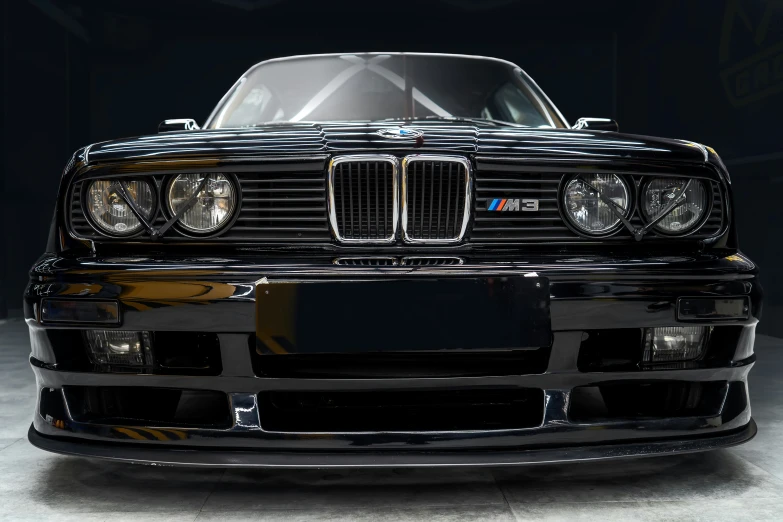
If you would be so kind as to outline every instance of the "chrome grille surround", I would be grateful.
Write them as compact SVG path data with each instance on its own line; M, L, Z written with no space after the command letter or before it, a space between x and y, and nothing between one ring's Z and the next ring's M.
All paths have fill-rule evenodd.
M402 210L401 208L403 238L406 243L435 244L451 244L461 242L466 232L471 212L472 170L470 161L466 157L450 155L418 154L406 156L402 162ZM409 222L409 210L413 218L416 210L410 206L415 205L415 193L412 198L408 189L415 190L415 179L409 184L408 176L412 164L421 162L439 163L441 168L439 179L438 198L438 213L442 212L442 188L443 166L447 164L451 166L458 166L457 176L463 175L464 190L460 190L458 182L454 203L455 206L462 205L463 209L461 213L457 212L455 217L458 221L454 225L458 233L449 237L440 237L440 224L437 225L436 238L416 237L414 222ZM430 203L430 213L429 228L431 237L432 215L434 203L434 190L435 168L433 164ZM447 223L444 225L448 231L448 221L451 209L450 188L446 188ZM425 186L423 177L421 186ZM422 174L426 175L426 167ZM426 195L422 194L422 202Z
M380 154L362 154L332 157L328 167L328 211L331 228L335 238L338 242L352 244L390 244L396 242L397 224L399 220L399 190L398 186L399 172L399 160L395 156ZM361 164L386 163L391 164L391 215L390 232L384 224L385 235L381 237L374 237L371 231L374 224L376 231L375 236L378 236L379 218L377 213L375 221L371 219L372 215L370 209L372 194L369 183L371 179L369 167L366 171L367 175L367 214L370 219L365 223L368 231L367 238L362 238L361 204L362 200L361 179ZM344 188L344 173L342 165L357 164L359 169L357 173L357 182L359 237L346 237L346 230L340 230L340 221L345 224L344 214L346 201L341 193L339 206L335 191L337 183L337 175L341 177L339 181L340 187ZM378 198L378 173L376 169L376 174L374 195ZM353 189L349 185L349 204L353 204ZM351 215L351 236L355 235L353 229L354 220ZM388 200L383 207L388 211ZM376 203L376 214L380 203ZM384 190L388 189L388 185L384 185ZM384 222L388 221L386 216Z

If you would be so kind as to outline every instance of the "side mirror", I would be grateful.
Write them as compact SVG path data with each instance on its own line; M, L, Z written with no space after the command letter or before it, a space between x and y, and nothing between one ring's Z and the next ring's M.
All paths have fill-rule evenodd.
M584 129L604 131L619 132L619 128L618 124L615 120L603 118L579 118L572 128L575 129Z
M160 123L158 127L158 133L164 132L196 130L201 129L194 119L167 119Z

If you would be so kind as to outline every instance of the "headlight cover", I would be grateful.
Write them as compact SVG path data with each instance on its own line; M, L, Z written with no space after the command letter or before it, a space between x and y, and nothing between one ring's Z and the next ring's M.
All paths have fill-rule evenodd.
M654 226L655 229L666 234L684 234L694 229L701 221L709 205L708 193L704 182L694 179L685 191L685 199L673 210ZM647 183L642 193L642 210L646 219L650 221L656 219L669 203L678 197L684 190L689 180L685 178L654 178Z
M643 363L679 362L695 360L702 355L709 330L707 327L658 327L645 329L644 336L644 344Z
M630 209L630 192L628 186L619 176L612 174L584 174L569 181L564 189L564 212L570 223L583 233L591 235L600 235L608 233L615 229L621 221L609 205L600 198L596 189L605 197L614 202L624 217L628 217Z
M85 205L88 214L94 224L100 231L113 236L129 236L141 230L142 224L133 213L129 205L120 195L118 180L96 180L89 184ZM126 181L127 191L135 201L145 218L150 219L153 215L155 208L155 199L153 189L149 182L137 180Z
M146 331L94 330L87 330L85 333L91 359L98 365L139 366L152 366L152 345L150 333Z
M169 186L167 201L169 209L172 215L176 215L188 202L196 192L206 176L207 180L203 187L199 192L193 205L180 216L178 222L181 227L188 231L203 234L216 231L228 223L233 215L237 201L237 192L231 180L222 174L181 174L174 179Z

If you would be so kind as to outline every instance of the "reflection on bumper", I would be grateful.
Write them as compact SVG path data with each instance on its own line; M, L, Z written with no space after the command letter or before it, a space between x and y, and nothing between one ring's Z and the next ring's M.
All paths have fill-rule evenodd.
M64 259L37 267L41 279L27 287L25 312L31 332L33 365L39 392L39 405L29 437L36 446L55 452L148 463L217 466L288 466L292 467L375 466L506 465L680 453L740 444L756 434L747 398L747 375L755 360L752 350L755 326L761 311L761 293L753 264L706 256L696 260L662 262L658 259L586 263L575 259L534 263L529 261L499 265L467 264L443 267L346 267L334 265L260 264L227 260L219 266L193 262L186 266L168 267L163 259L144 267L100 260L87 264ZM520 362L524 368L451 366L452 374L411 374L411 366L398 365L394 373L384 365L382 375L360 358L353 361L355 373L347 376L345 366L336 365L337 372L323 368L278 368L276 375L256 359L292 356L255 354L257 281L339 281L405 279L416 293L415 278L498 278L534 274L549 281L552 343ZM530 420L500 429L471 426L467 429L358 432L297 425L291 417L278 417L278 430L268 429L259 399L264 393L347 392L363 395L403 392L413 394L449 390L495 390L536 389L538 410L529 410ZM36 308L45 297L76 299L117 299L122 305L122 329L158 332L209 332L218 339L220 364L212 375L99 373L88 367L60 365L46 325L38 323ZM587 332L677 325L676 302L681 297L748 297L751 308L747 319L721 322L715 329L726 328L720 355L702 364L642 371L633 365L616 367L616 353L597 350L592 358L581 357ZM60 412L51 405L68 388L103 388L155 389L200 391L213 392L222 398L226 422L200 426L169 423L169 417L135 419L136 425L123 424L129 418L91 417L60 401ZM683 389L702 388L710 399L692 410L660 413L651 401L647 410L630 411L617 401L630 394L616 387L651 384ZM603 396L611 416L587 404L581 419L571 411L579 386L582 400ZM42 394L52 403L41 408ZM40 413L52 406L50 419ZM43 276L43 268L57 273Z

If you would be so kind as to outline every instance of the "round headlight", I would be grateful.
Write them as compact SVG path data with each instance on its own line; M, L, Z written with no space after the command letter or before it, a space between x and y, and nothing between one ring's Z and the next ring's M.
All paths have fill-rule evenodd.
M599 197L597 190L605 197L614 202L624 217L628 216L630 208L629 188L621 178L613 174L585 174L568 182L564 191L564 212L569 221L581 232L592 235L599 235L607 233L616 228L621 221L608 204Z
M173 216L187 205L191 198L196 195L195 202L179 217L179 224L188 231L199 233L207 233L215 231L228 223L234 212L236 205L236 191L232 182L225 176L221 174L183 174L176 177L170 184L168 194L168 202L169 210ZM198 191L206 175L206 182L200 191Z
M673 234L683 234L691 230L699 224L709 205L709 201L706 187L703 182L693 179L685 193L685 198L676 208L668 213L654 228L664 233ZM651 221L658 217L668 204L682 194L689 180L681 178L654 178L645 187L643 193L642 209L647 220Z
M89 185L85 205L87 211L93 223L102 231L114 236L129 236L141 230L142 224L133 213L127 202L120 196L118 180L96 180ZM128 193L135 201L145 218L150 219L155 209L155 202L154 193L151 185L145 181L126 181Z

